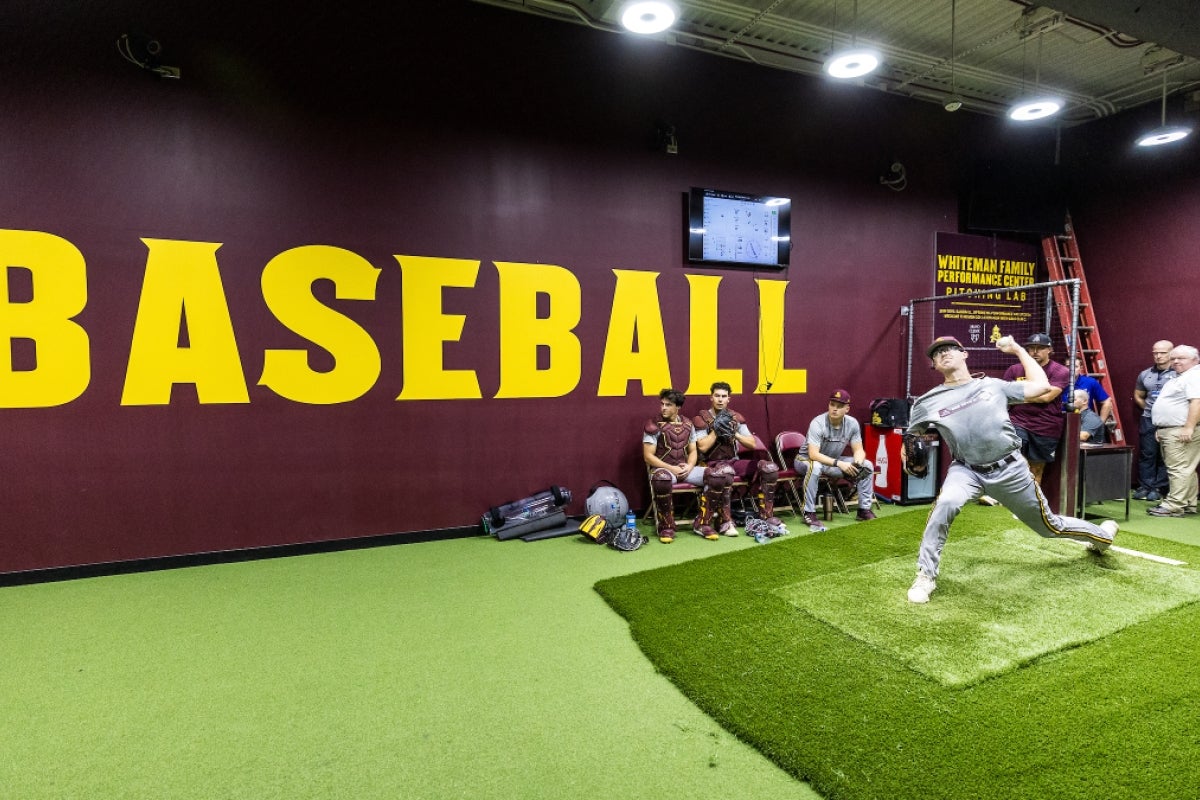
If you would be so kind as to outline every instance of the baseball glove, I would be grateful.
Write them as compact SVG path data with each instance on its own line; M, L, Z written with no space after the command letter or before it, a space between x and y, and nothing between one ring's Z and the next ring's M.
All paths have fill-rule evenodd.
M739 426L734 416L727 408L717 413L713 420L711 427L718 437L724 439L733 438L737 431Z
M611 547L618 550L627 552L637 550L648 541L648 538L640 534L637 529L633 529L626 527L620 527L622 528L612 529L612 533L607 540L607 544Z
M580 532L585 536L600 544L606 544L611 540L613 529L602 515L596 514L590 516L581 523L580 528Z
M922 478L928 476L928 468L929 454L928 445L924 437L910 433L903 434L904 469L911 477Z

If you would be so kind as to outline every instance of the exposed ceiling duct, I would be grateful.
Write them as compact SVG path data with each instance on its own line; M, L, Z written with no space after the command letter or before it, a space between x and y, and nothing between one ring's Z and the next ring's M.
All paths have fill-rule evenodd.
M1160 102L1165 69L1168 95L1200 90L1200 17L1192 0L1147 3L1124 0L1054 0L1052 8L1018 0L955 0L953 16L951 0L858 0L853 34L859 45L869 45L883 55L880 68L858 81L863 86L946 106L951 98L961 100L963 111L1001 116L1034 85L1032 48L1039 48L1036 82L1066 101L1057 119L1064 125L1079 124L1142 105ZM830 52L848 43L849 1L838 8L836 0L674 0L680 12L673 28L657 36L677 46L817 77ZM621 33L619 16L624 0L475 0L479 2ZM954 53L949 49L954 25Z

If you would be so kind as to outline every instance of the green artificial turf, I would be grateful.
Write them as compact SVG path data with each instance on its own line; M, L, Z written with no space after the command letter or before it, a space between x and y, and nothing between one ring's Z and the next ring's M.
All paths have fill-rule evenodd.
M7 800L290 800L344 798L380 800L738 797L801 800L815 795L696 709L648 664L628 635L627 627L590 588L600 578L759 545L743 538L709 543L694 536L624 554L575 537L528 544L481 537L0 589L0 798Z
M963 687L1005 672L1049 653L1089 642L1200 598L1200 573L1141 558L1096 557L1085 553L1076 542L1043 540L1023 530L1006 529L962 539L950 550L948 579L943 580L931 603L915 609L901 590L914 576L911 555L881 560L846 570L823 574L778 589L777 594L803 611L948 686Z
M1194 633L1200 622L1196 593L1200 549L1122 531L1118 545L1191 562L1174 568L1116 553L1098 557L1069 542L1044 542L1001 509L971 507L958 518L946 549L939 586L928 607L906 604L926 509L824 534L786 539L752 550L602 581L596 588L629 622L634 637L653 663L707 713L830 800L889 798L1003 799L1194 798L1200 782L1200 693L1196 692ZM955 639L966 657L952 654Z

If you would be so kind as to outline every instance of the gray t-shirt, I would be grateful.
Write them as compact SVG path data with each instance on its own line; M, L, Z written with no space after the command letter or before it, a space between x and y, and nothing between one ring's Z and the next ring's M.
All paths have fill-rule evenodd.
M856 442L862 444L861 428L857 420L850 416L843 417L841 426L836 428L830 425L828 413L824 413L813 419L809 427L807 435L807 444L815 444L818 448L820 453L834 459L840 458L848 447Z
M1089 434L1090 438L1086 440L1088 444L1103 444L1106 431L1099 415L1090 409L1085 407L1080 412L1080 432Z
M988 464L999 460L1020 446L1021 442L1009 418L1008 406L1025 402L1024 383L985 377L954 387L938 386L922 395L912 407L908 432L920 434L934 426L949 446L955 458L970 464Z

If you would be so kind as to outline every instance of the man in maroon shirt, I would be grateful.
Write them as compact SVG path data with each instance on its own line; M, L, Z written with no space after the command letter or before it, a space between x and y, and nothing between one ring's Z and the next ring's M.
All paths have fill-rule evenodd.
M1035 481L1040 485L1045 465L1055 460L1057 447L1062 435L1064 424L1064 416L1059 398L1070 384L1070 372L1065 365L1050 360L1052 341L1046 333L1036 333L1031 335L1024 346L1031 357L1043 368L1051 385L1050 389L1026 403L1012 406L1009 411L1010 418L1022 443L1021 449L1027 460ZM1007 369L1003 377L1006 381L1025 380L1024 369L1020 364L1014 364Z

